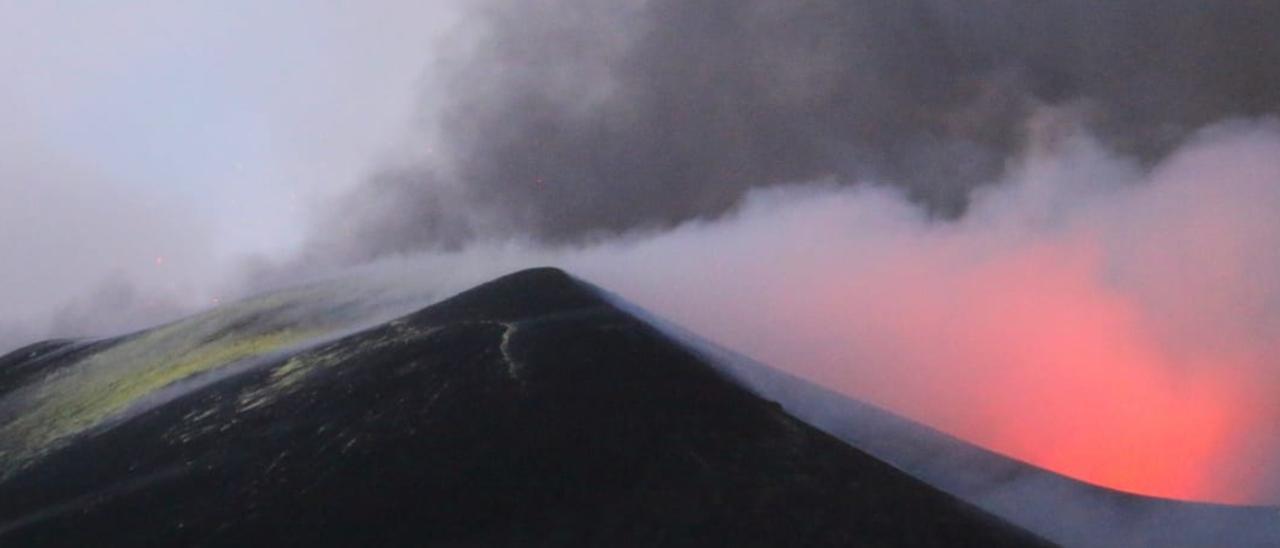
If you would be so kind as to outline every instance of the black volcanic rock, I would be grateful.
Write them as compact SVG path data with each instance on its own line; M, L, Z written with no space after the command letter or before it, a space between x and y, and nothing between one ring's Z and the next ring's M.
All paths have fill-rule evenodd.
M42 400L38 394L0 400L1 454L22 455L0 463L0 546L209 545L477 546L516 545L588 546L1037 545L1040 540L822 433L741 387L649 325L609 304L592 289L553 269L539 269L509 275L392 322L310 348L248 359L239 344L224 343L215 355L235 357L235 365L211 370L202 354L178 353L173 363L196 372L130 404L129 410L70 435L58 406L78 399ZM86 359L75 347L60 343L0 358L0 380L8 370L43 371L51 381L92 371L40 356ZM72 409L79 418L115 400L98 398ZM41 404L42 422L25 423L22 403ZM136 384L113 380L107 386L128 389Z
M0 397L14 388L24 384L36 376L48 373L50 369L73 362L78 355L83 355L76 350L84 350L86 345L78 345L74 340L61 339L41 342L25 346L0 357Z
M1280 546L1280 508L1218 504L1160 498L1127 493L1074 479L982 448L887 411L820 387L722 348L656 318L648 319L748 388L778 402L794 416L924 481L1054 542L1069 546L1157 546L1162 548L1220 546Z

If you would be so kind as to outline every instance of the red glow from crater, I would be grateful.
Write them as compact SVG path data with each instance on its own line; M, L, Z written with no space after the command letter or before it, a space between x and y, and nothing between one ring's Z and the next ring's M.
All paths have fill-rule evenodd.
M1195 362L1213 357L1181 355L1150 332L1148 312L1110 288L1100 279L1096 248L1083 241L1033 244L975 259L960 255L972 249L949 250L945 242L931 253L891 258L853 280L818 275L800 282L809 298L789 298L770 304L788 323L790 333L807 333L814 351L798 360L794 345L775 358L763 344L758 350L765 358L803 365L797 371L824 384L998 452L1088 482L1128 492L1171 498L1232 503L1249 502L1250 490L1214 470L1235 449L1247 421L1244 385L1226 372L1240 369ZM853 360L887 365L873 369L844 367Z
M729 222L690 227L655 246L638 248L645 260L636 275L646 279L670 265L667 279L620 288L651 309L739 352L973 443L1081 480L1132 493L1224 503L1280 504L1280 283L1280 133L1269 126L1191 144L1146 173L1087 146L1049 151L1012 170L1007 184L977 193L962 219L935 223L898 195L874 190L812 190L759 196Z

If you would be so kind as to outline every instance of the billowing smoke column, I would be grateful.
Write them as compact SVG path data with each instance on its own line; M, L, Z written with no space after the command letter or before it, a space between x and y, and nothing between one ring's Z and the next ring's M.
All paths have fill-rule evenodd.
M560 264L729 347L1004 453L1083 479L1140 493L1217 501L1280 503L1280 342L1280 138L1273 123L1250 121L1280 112L1280 3L1165 0L1020 2L679 0L617 1L544 0L535 2L482 2L451 44L453 60L431 71L423 157L377 175L318 220L306 261L347 264L376 260L385 267L487 276L534 263Z
M1062 135L1018 160L1002 182L975 194L967 212L957 220L939 221L894 189L813 184L755 191L724 218L572 247L503 240L476 242L456 251L389 257L367 266L411 286L437 283L441 294L514 269L537 264L558 264L702 335L764 361L997 451L1085 480L1137 493L1220 502L1280 503L1280 355L1280 125L1242 122L1208 128L1151 169L1107 151L1086 134Z
M929 222L920 209L888 191L822 188L754 193L741 211L718 223L689 225L653 238L578 251L563 262L667 317L762 360L1000 452L1089 481L1138 493L1224 502L1280 502L1280 404L1273 395L1280 382L1280 136L1273 129L1234 129L1228 134L1207 134L1143 176L1133 164L1108 156L1087 139L1072 140L1051 156L1031 157L1003 185L977 195L968 214L952 223Z
M470 7L471 16L446 42L426 77L423 160L389 168L347 198L315 230L315 247L349 261L425 249L455 248L476 238L519 235L555 242L580 242L630 229L669 227L678 222L723 214L753 188L830 179L841 185L873 180L898 186L935 216L952 217L963 210L970 189L994 180L1023 145L1026 116L1043 105L1070 106L1108 146L1150 164L1199 127L1228 118L1276 113L1280 100L1280 41L1274 39L1280 3L1197 0L1051 0L1047 1L877 0L605 0L483 0Z

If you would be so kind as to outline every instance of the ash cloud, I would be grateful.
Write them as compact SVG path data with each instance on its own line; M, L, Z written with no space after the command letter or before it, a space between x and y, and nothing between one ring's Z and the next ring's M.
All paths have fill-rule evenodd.
M418 293L443 295L521 267L559 265L726 347L985 447L1087 481L1143 494L1231 503L1280 504L1280 413L1272 389L1280 379L1280 212L1280 128L1275 121L1238 121L1205 128L1154 166L1115 152L1085 132L1058 129L1061 123L1038 123L1028 146L998 181L976 192L964 215L941 222L895 187L824 182L754 190L724 217L580 245L550 245L518 240L486 240L456 250L385 258L362 267Z
M445 46L424 93L423 146L414 160L384 168L318 217L299 265L350 265L401 273L406 285L438 283L440 293L472 283L527 265L557 264L740 352L990 448L1080 478L1142 493L1230 502L1280 503L1280 412L1265 388L1280 383L1275 340L1280 340L1279 227L1280 147L1273 117L1280 112L1280 3L1179 0L807 1L545 0L475 3Z
M1023 148L1026 117L1044 105L1073 108L1107 145L1151 165L1196 129L1225 118L1275 113L1280 105L1280 42L1274 39L1280 7L1272 3L1181 0L960 2L952 0L783 2L770 0L644 1L543 0L535 2L481 1L470 9L434 66L423 119L432 144L422 160L386 169L350 194L312 230L311 253L350 263L388 254L457 247L479 238L520 236L555 243L585 242L634 229L655 229L723 214L752 189L826 178L842 185L871 180L898 187L935 217L954 218L965 210L972 189L994 180Z

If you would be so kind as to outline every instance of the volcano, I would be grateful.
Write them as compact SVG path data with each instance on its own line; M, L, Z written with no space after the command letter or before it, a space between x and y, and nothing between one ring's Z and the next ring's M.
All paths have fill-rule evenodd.
M389 312L404 307L335 285L298 288L230 305L175 323L111 340L41 342L0 358L0 545L31 546L320 544L485 546L504 545L966 545L1266 544L1280 538L1274 509L1205 505L1135 496L1092 486L992 453L721 349L610 294L553 268L511 274L408 314Z
M700 339L696 335L650 316L645 317L734 378L737 382L780 403L796 417L933 485L1051 540L1067 546L1280 546L1280 513L1273 507L1227 505L1167 499L1128 493L1074 479L974 445L872 405L842 395L797 378Z
M0 456L0 544L18 546L73 545L527 545L1038 545L1041 539L815 429L738 384L650 325L612 305L599 292L555 269L515 273L390 322L317 341L315 320L260 304L216 318L197 318L119 339L95 342L51 341L22 349L0 359Z

